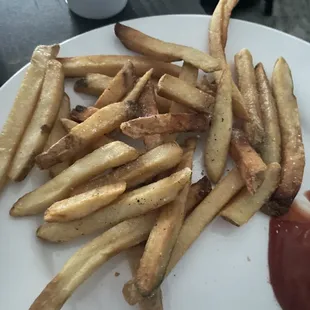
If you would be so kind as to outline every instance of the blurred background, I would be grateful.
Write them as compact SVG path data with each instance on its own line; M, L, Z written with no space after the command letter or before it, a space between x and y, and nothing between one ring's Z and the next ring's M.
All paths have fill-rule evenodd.
M0 36L1 40L0 55L0 86L28 62L35 46L39 44L49 44L63 41L84 32L118 21L148 16L167 14L211 14L218 0L129 0L123 10L112 18L95 20L83 18L71 12L65 0L0 0ZM310 0L240 0L239 6L235 11L233 17L269 26L286 32L310 42Z

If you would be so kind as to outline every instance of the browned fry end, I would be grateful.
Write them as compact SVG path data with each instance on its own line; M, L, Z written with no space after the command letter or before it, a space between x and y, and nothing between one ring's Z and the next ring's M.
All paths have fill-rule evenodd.
M84 121L96 112L98 111L98 109L94 107L86 107L81 105L77 105L71 112L70 115L71 119L79 123Z

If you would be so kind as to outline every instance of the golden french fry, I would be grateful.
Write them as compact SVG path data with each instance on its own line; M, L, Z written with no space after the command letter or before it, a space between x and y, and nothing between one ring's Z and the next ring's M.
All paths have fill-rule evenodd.
M230 147L230 154L232 158L236 164L249 192L253 195L261 185L264 179L264 173L267 167L259 155L251 146L244 133L239 129L233 129L232 131Z
M157 85L156 83L155 93L155 97L159 113L168 113L170 110L171 104L172 106L173 101L165 98L158 95L157 90Z
M156 59L169 62L183 60L200 69L206 72L212 72L221 69L219 62L208 54L193 48L160 40L147 35L137 30L119 23L116 23L114 29L116 35L120 40L124 46L133 51Z
M60 121L62 126L66 133L69 133L70 132L72 128L76 127L78 124L78 123L70 119L66 118L61 118ZM49 145L49 147L58 141L60 139L56 140L53 144ZM70 114L70 111L69 112Z
M265 172L265 178L262 184L258 189L254 195L248 192L246 188L245 188L235 197L229 202L220 214L224 219L237 226L240 226L248 222L253 215L260 210L260 209L269 199L278 186L280 179L281 166L277 163L272 163L267 166L267 170Z
M122 123L120 127L123 133L135 139L142 138L140 137L147 136L157 134L167 134L179 132L196 131L204 131L208 129L211 117L207 114L187 113L182 113L172 114L168 113L164 114L155 115L147 117L142 117L138 118Z
M210 111L210 106L214 105L215 98L207 94L193 86L179 79L166 74L161 77L158 83L158 87L157 91L158 95L177 102L182 104L192 109L197 111L206 113Z
M16 151L16 153L8 173L9 178L14 181L21 181L28 175L35 163L35 157L42 152L58 113L64 92L64 78L62 66L57 60L48 60L46 72L40 96L36 107Z
M262 115L262 120L265 134L263 143L259 147L259 151L261 156L263 160L267 165L274 162L281 163L281 135L280 131L278 114L275 101L272 92L269 82L262 63L256 64L255 70L256 80L259 97L260 107Z
M67 262L62 269L51 282L47 285L36 299L29 309L32 310L59 310L74 291L81 284L103 264L111 258L122 251L138 244L146 239L156 219L156 213L153 212L142 216L127 220L113 227L96 238L89 242L76 252Z
M289 209L300 188L303 177L305 162L305 154L299 117L298 107L296 98L293 92L293 82L290 69L284 58L280 57L277 61L274 68L272 76L272 86L277 106L281 134L282 146L282 157L281 164L282 168L280 184L273 196L271 202L267 203L263 210L268 214L277 216L286 213Z
M211 125L207 134L207 138L205 148L205 155L204 157L207 174L213 183L217 183L223 174L226 164L230 143L233 119L232 110L232 97L231 76L229 70L224 70L220 81L218 85Z
M47 209L44 215L44 220L47 222L66 222L82 218L106 206L113 201L119 196L126 190L126 182L119 182L117 183L103 186L78 195L56 202Z
M252 145L256 148L263 142L264 138L264 129L263 124L261 118L261 111L258 94L256 86L256 80L255 73L253 65L253 61L251 53L247 49L243 49L235 55L235 63L238 80L238 84L242 95L244 99L245 104L249 117L249 121L244 123L244 130L248 139Z
M47 62L57 56L59 49L59 45L54 45L50 46L38 46L33 52L30 64L26 72L21 85L14 102L13 106L0 134L0 190L6 182L7 178L7 173L26 128L31 118L33 111L37 104L46 71Z
M119 141L116 141L100 148L76 162L53 179L49 181L35 190L25 195L16 202L10 211L10 216L24 216L37 214L43 212L54 203L69 196L71 188L79 185L110 168L119 166L137 158L139 153L133 148Z
M109 104L121 101L127 93L131 91L134 86L135 80L136 80L134 66L130 61L127 61L123 67L116 75L109 84L107 88L105 89L96 102L94 106L97 108L101 108Z
M99 97L108 86L110 82L114 79L110 77L102 74L94 73L89 73L84 77L76 81L74 85L74 89L76 92L83 93Z
M44 147L44 150L48 149L49 147L55 143L64 136L65 136L66 132L63 126L61 119L65 117L69 117L70 109L70 99L66 93L65 92L59 110L58 115ZM64 162L54 166L49 169L49 173L52 178L61 173L61 172L69 167L69 162Z
M98 73L114 77L129 59L134 66L137 76L141 76L154 67L154 77L160 78L162 75L167 73L174 76L178 76L180 71L180 67L176 65L155 60L142 56L114 55L93 55L89 56L81 56L62 58L57 59L63 64L64 72L66 77L83 77L90 73Z
M185 206L190 186L188 182L174 201L168 204L161 209L159 215L147 241L143 255L140 261L139 267L136 274L135 281L135 285L142 296L147 297L152 295L155 290L159 287L163 280L172 250L174 246L185 217ZM186 167L192 169L193 157L195 150L197 141L194 139L189 139L185 142L184 153L181 161L176 170L184 169Z
M72 120L79 123L83 122L88 118L97 112L99 109L95 107L91 106L88 107L80 105L78 105L71 111L70 116Z

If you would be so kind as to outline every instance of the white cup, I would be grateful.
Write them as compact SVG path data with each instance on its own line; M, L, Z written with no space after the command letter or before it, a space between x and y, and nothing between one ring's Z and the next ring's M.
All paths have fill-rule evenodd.
M76 14L89 19L103 19L111 17L122 11L126 5L128 0L67 0L68 5L70 9Z

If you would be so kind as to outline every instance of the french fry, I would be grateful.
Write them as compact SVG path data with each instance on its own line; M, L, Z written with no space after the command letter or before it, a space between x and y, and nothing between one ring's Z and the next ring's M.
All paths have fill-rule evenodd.
M22 181L28 174L34 165L36 156L43 151L44 147L57 116L64 92L64 78L62 66L57 60L48 60L46 72L40 96L32 117L25 131L17 149L8 174L9 178L14 181Z
M212 72L221 69L220 64L218 61L209 55L194 48L172 43L162 41L147 35L137 30L119 23L116 23L114 29L116 37L117 36L124 46L133 51L156 59L168 62L183 60L197 68L201 69L206 72Z
M218 85L214 109L213 112L212 121L207 136L204 155L206 170L209 177L213 183L217 183L223 174L226 164L230 143L233 119L232 110L232 96L231 75L229 70L224 70L222 76L221 80Z
M221 213L221 215L224 219L237 226L240 226L248 222L256 212L258 212L260 209L269 199L278 186L280 179L281 166L277 163L272 163L267 166L267 170L265 172L265 178L262 184L258 189L254 195L253 195L245 188L235 197L229 202Z
M106 206L113 201L119 196L126 190L126 182L119 182L117 183L103 186L78 195L56 202L47 209L44 215L44 220L47 222L66 222L82 218Z
M214 97L201 91L195 87L179 79L167 74L161 77L158 83L158 87L157 91L158 95L177 102L182 104L192 109L197 111L206 113L210 111L210 106L213 106L214 102Z
M168 177L159 181L150 184L122 195L119 199L108 206L82 219L64 223L46 223L39 227L37 234L38 237L52 242L61 242L68 241L80 236L90 234L99 231L103 231L127 219L141 215L156 209L172 201L176 198L180 191L189 180L191 173L191 169L183 169L182 171L175 173Z
M142 56L114 55L94 55L90 56L81 56L62 58L57 59L62 63L66 77L83 77L90 73L98 73L114 77L129 59L134 66L137 76L141 76L154 67L154 77L160 78L162 75L167 73L173 76L178 76L180 72L180 67L176 65L155 60Z
M174 246L185 217L185 206L190 186L190 183L187 183L182 190L176 199L162 208L154 226L150 233L149 237L146 244L145 249L138 268L135 279L135 285L142 296L147 297L152 295L155 290L159 287L163 280L172 250ZM181 161L177 168L179 170L187 167L192 169L193 156L195 151L197 141L194 139L189 139L185 142L184 153Z
M156 219L156 213L153 212L142 216L127 220L113 227L88 243L76 252L67 262L62 269L56 276L43 290L31 306L29 310L59 310L74 291L79 286L102 265L112 257L116 255L122 251L138 244L146 239Z
M109 85L113 78L110 77L102 74L94 73L89 73L84 77L80 79L75 82L74 87L75 92L88 94L90 95L99 97L103 92Z
M259 102L258 94L256 86L256 80L252 56L247 49L243 49L235 55L235 63L239 87L242 95L244 99L245 104L249 117L249 121L244 123L244 130L248 139L252 145L256 148L263 142L264 138L264 129L263 124L261 118L261 108Z
M205 92L206 93L210 94L211 96L215 97L217 89L217 88L216 84L210 83L207 77L208 76L203 76L197 83L196 87L201 90Z
M222 44L226 41L227 33L227 26L229 22L230 16L233 9L238 2L238 0L220 0L217 5L213 13L209 26L209 34L208 38L209 44L208 43L210 55L219 60L223 69L227 67L226 58L224 48L225 50L225 44ZM232 87L233 113L238 117L245 120L249 119L248 113L246 109L244 100L238 88L232 80ZM217 84L219 83L221 76L221 72L214 72L214 76Z
M82 123L75 127L64 137L43 153L36 157L36 162L41 169L46 169L60 162L68 160L72 158L86 147L90 145L99 138L119 127L121 123L131 118L136 116L138 108L135 101L142 91L145 85L150 78L152 73L152 69L141 78L139 80L128 96L128 99L121 102L112 104L100 109Z
M179 132L198 131L204 131L208 129L210 121L210 115L193 113L182 113L172 114L168 113L164 114L155 115L147 117L142 117L135 119L122 123L120 127L123 133L135 139L150 135L159 134L167 134Z
M127 189L133 188L151 179L155 176L176 166L181 160L183 152L177 143L166 143L155 148L142 155L135 160L123 166L117 168L102 177L96 178L86 183L79 186L72 191L71 195L76 195L108 184L112 184L118 181L122 181L126 182Z
M107 88L105 89L96 102L94 106L97 108L101 108L109 104L121 101L127 93L131 91L134 86L135 80L136 80L135 76L135 72L133 64L128 60L123 67L116 75L109 84Z
M266 171L267 167L261 158L251 146L244 133L239 129L233 129L232 131L230 147L230 154L232 158L236 164L249 192L253 195L261 185L264 179L264 172Z
M155 93L155 97L159 113L168 113L170 111L170 107L171 107L173 101L165 98L158 95L157 90L157 86L156 84Z
M148 298L143 298L139 303L139 309L142 310L163 310L162 297L162 293L160 287L153 295ZM144 250L144 244L140 244L131 248L127 251L127 256L132 274L134 278L136 271L139 265L139 262L143 254Z
M69 116L70 110L70 99L66 93L65 92L59 110L58 115L44 147L44 150L48 149L49 147L55 143L64 136L65 136L66 132L61 121L62 118L67 117ZM61 172L69 167L69 162L64 162L54 166L49 169L49 174L52 178L61 173Z
M255 68L255 72L257 87L258 92L263 124L265 134L263 143L259 147L259 151L261 156L263 160L267 165L274 162L281 163L281 136L279 124L279 119L275 101L272 92L269 82L262 63L258 63Z
M282 168L280 184L273 196L271 201L262 209L268 214L277 216L286 213L289 209L300 188L303 177L305 162L305 155L301 129L297 102L293 92L293 82L290 69L284 58L280 57L277 61L274 68L272 76L272 86L277 106L281 134L282 146L282 157L281 164Z
M71 111L70 116L72 120L79 123L83 122L88 118L97 112L99 109L95 107L91 106L88 107L80 105L78 105Z
M16 202L10 211L10 216L24 216L37 214L43 212L54 203L69 196L70 189L79 185L110 168L119 166L137 158L139 153L133 148L119 141L116 141L100 148L76 162L53 179L49 181L35 190L25 195Z
M47 62L56 57L59 51L59 45L54 45L52 46L38 46L33 52L30 64L26 72L19 90L16 97L12 108L5 124L4 125L0 134L0 189L4 186L7 180L7 174L19 144L32 115L34 109L35 109L41 90L46 70Z
M69 133L71 129L77 126L78 124L78 123L70 119L66 118L61 118L60 121L62 126L66 133ZM59 140L58 138L58 140L53 143L55 143ZM51 146L50 144L49 148Z

